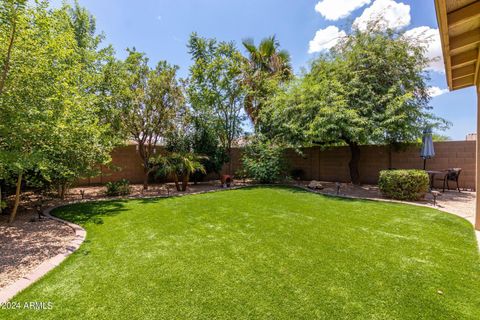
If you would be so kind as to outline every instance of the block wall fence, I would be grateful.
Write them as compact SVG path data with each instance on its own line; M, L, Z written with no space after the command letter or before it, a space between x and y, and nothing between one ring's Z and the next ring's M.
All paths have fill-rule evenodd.
M305 148L302 156L293 150L285 150L285 156L290 170L301 170L304 180L310 180L350 182L348 164L350 156L350 152L347 146L324 148L317 147ZM359 169L362 183L373 184L377 183L379 171L390 168L403 169L423 169L423 159L419 158L420 145L408 145L398 150L389 150L389 146L361 146L361 152ZM436 155L433 159L427 160L427 170L441 170L449 168L462 168L460 179L460 188L475 189L475 141L447 141L434 143ZM122 179L127 179L132 183L141 183L143 179L143 168L136 146L117 147L112 153L112 165L117 168L113 170L102 166L100 176L79 180L79 185L101 184ZM223 169L224 173L235 173L241 166L242 149L233 149L231 163L226 164ZM441 181L435 183L441 186Z

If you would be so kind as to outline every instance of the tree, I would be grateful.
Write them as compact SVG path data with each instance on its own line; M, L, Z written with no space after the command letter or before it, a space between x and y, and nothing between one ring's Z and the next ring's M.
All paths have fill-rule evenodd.
M435 142L439 142L450 141L452 140L449 136L436 133L432 133L432 140ZM416 141L418 143L422 143L422 137L418 137Z
M162 175L170 176L174 181L177 191L186 191L187 189L190 176L197 171L205 173L205 168L200 162L203 157L194 154L190 152L172 152L165 155L161 155L151 160L157 170L157 174ZM180 185L180 180L182 184Z
M104 97L98 94L98 88L102 78L102 71L106 62L114 55L110 47L99 48L104 36L96 34L95 18L75 1L72 7L67 4L61 9L65 11L67 21L73 33L76 46L75 50L77 55L76 66L81 69L81 82L79 82L82 105L65 113L62 121L68 123L70 129L59 131L57 135L53 136L48 149L48 159L51 164L47 180L58 187L60 197L63 199L68 186L81 177L96 175L98 171L98 164L107 164L110 160L110 153L113 147L119 143L112 136L110 124L101 121L101 101Z
M220 175L223 165L230 160L226 150L218 143L218 135L215 130L211 125L201 122L199 118L194 119L192 136L192 149L194 153L207 156L199 160L205 168L206 174L213 173ZM197 172L194 178L197 179L200 174Z
M262 115L262 121L269 125L270 134L298 146L317 144L325 145L343 143L349 146L351 153L349 166L352 183L359 184L360 180L358 165L360 157L360 145L371 143L395 144L415 141L426 125L439 128L449 125L446 121L436 117L430 113L428 86L427 87L428 74L424 71L429 61L425 56L425 46L391 30L381 30L372 25L365 31L355 30L328 53L320 56L312 63L309 71L270 101L267 110Z
M68 123L68 130L63 131L62 129L51 136L49 143L44 146L45 157L48 165L42 172L42 176L46 179L47 185L55 185L58 189L60 198L64 199L65 194L70 185L82 177L93 176L97 175L99 171L98 166L108 164L111 159L110 154L115 144L110 138L108 131L108 127L99 123L96 113L84 108L75 108L74 111L67 112L63 115L61 123L57 124L61 129L64 123Z
M70 180L86 174L94 165L108 162L111 145L104 139L107 126L98 124L95 103L96 98L91 86L97 61L95 49L91 48L82 51L76 38L68 5L58 9L48 9L48 1L23 2L19 1L2 1L1 6L2 24L0 28L0 39L13 39L13 41L1 41L0 46L2 69L8 71L2 73L2 91L0 95L0 159L4 159L3 165L10 176L14 178L16 187L15 203L10 218L10 222L14 221L19 204L22 182L28 182L39 177L46 183L51 183L57 178ZM84 59L86 52L93 58Z
M204 133L214 133L217 138L217 143L230 158L233 143L242 133L241 125L244 118L242 114L243 102L245 95L245 89L242 76L243 64L242 56L231 42L218 42L214 39L204 39L193 33L190 38L188 48L193 60L193 64L190 69L190 75L187 88L187 93L193 116L197 124L205 128Z
M129 49L129 54L125 61L112 62L109 67L119 83L115 85L112 101L118 112L119 121L128 137L137 143L139 154L142 160L144 169L144 179L143 188L147 190L149 177L153 169L150 160L155 153L161 139L167 135L172 129L177 109L183 106L184 100L182 89L176 77L178 67L170 65L165 61L160 61L153 71L148 65L148 59L145 54Z
M280 45L275 36L271 36L262 40L257 48L255 45L253 39L247 39L243 41L243 45L248 54L244 70L244 78L245 84L248 89L248 93L245 97L245 110L253 124L257 124L258 115L262 107L263 101L271 95L276 87L280 84L289 80L293 77L293 72L290 60L290 54L285 50L279 50Z
M20 1L12 1L4 0L0 2L0 21L2 37L1 38L3 43L7 44L5 52L2 49L2 66L0 78L0 96L4 89L11 63L11 59L12 53L18 33L18 25L26 7L26 0Z

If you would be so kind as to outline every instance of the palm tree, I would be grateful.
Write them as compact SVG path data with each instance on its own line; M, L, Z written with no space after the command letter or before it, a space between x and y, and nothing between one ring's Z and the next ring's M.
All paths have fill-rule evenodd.
M206 173L205 169L201 162L205 157L196 155L188 152L172 152L165 156L160 156L154 160L155 166L158 169L156 174L160 174L170 176L174 181L177 191L186 191L191 174L197 172ZM182 184L180 187L180 180Z
M253 39L247 39L242 42L249 56L245 58L247 67L245 71L245 85L249 88L249 92L246 96L245 101L245 110L248 115L254 124L256 124L262 101L267 95L266 80L276 79L281 82L287 81L292 78L293 74L291 63L290 54L285 50L279 50L280 45L274 36L265 38L261 41L258 47L255 46Z

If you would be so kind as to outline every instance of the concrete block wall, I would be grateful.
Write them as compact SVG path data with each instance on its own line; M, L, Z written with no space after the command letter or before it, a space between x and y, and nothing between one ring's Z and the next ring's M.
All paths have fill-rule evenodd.
M322 149L318 147L304 148L301 155L293 150L286 150L285 155L290 170L302 170L306 180L312 180L350 182L349 170L350 150L345 146ZM379 172L388 168L405 169L423 169L423 159L419 158L420 145L409 145L403 146L398 150L392 150L387 146L368 145L360 147L361 153L359 167L361 183L374 184L378 182ZM433 159L427 160L427 170L444 170L450 168L463 168L460 177L460 188L475 189L475 141L448 141L434 143L436 155ZM234 163L232 173L242 164L240 163L241 152L235 152L232 160ZM435 185L440 186L442 182L436 181Z
M302 170L304 174L304 179L313 180L350 182L348 164L350 157L349 147L342 146L322 149L318 147L304 148L301 155L293 150L286 150L285 155L290 170ZM407 145L398 150L391 150L386 146L361 146L360 169L361 182L372 184L377 183L379 171L390 168L405 169L418 168L423 169L423 159L419 158L420 145ZM462 168L459 185L463 188L475 189L475 141L447 141L434 143L436 155L433 159L427 161L427 170L442 170L450 168ZM143 169L140 158L135 146L127 146L114 149L112 153L112 164L119 170L112 170L105 167L101 168L102 174L96 177L82 180L78 183L82 185L95 184L100 184L125 178L134 183L143 183ZM234 174L241 166L242 149L234 149L232 152L231 163L224 166L223 173ZM438 186L442 183L436 182Z
M77 184L81 185L90 185L103 184L107 182L116 181L122 179L126 179L135 184L139 183L143 183L143 167L142 162L135 145L128 145L130 146L118 147L114 149L111 155L112 159L111 168L104 166L100 166L101 173L97 176L80 180Z

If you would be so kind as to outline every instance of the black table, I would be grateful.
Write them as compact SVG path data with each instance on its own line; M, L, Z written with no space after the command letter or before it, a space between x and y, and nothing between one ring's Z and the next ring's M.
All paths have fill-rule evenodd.
M435 176L438 175L443 175L444 178L448 171L446 170L441 171L431 170L426 170L427 174L429 175L430 185L430 189L433 189Z

